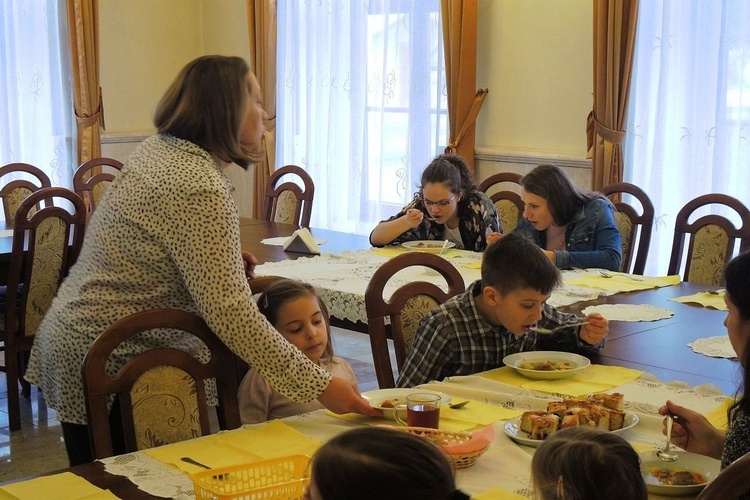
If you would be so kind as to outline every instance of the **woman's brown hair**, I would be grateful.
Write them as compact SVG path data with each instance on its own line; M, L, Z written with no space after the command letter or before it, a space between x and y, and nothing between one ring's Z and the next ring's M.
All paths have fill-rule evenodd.
M254 154L243 147L240 138L243 125L244 113L248 105L249 93L247 78L250 71L247 64L242 58L212 55L200 57L187 64L180 72L162 97L157 106L154 117L154 123L159 133L165 133L191 142L201 147L222 161L235 163L244 168L257 159Z

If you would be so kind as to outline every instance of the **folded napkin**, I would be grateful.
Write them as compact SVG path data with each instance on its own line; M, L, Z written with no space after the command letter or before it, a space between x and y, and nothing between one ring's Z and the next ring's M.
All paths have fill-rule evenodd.
M190 440L150 449L143 451L161 462L173 465L183 471L191 474L204 470L198 466L182 461L180 457L189 457L212 468L226 467L294 454L312 455L322 443L293 429L279 420L274 420L252 428L247 427L231 431L223 432L198 439Z
M289 236L268 238L261 240L261 243L271 246L284 246L289 239L290 239L291 235ZM321 238L313 238L313 239L317 245L322 245L326 243L326 240Z
M116 499L117 497L108 490L104 490L90 483L81 477L69 472L45 476L26 481L3 485L0 489L0 498L31 499L48 498L53 495L55 499L63 500L98 499Z
M623 367L603 365L590 365L573 377L559 380L533 380L520 375L514 368L504 367L481 373L479 376L492 380L536 391L580 397L591 393L602 392L635 380L640 377L643 372Z
M724 299L724 293L717 294L713 294L706 292L700 292L696 294L674 298L669 300L680 303L698 304L707 308L711 308L723 311L727 311L728 309Z
M680 280L680 276L649 277L637 275L631 275L623 273L610 272L611 277L607 278L599 275L589 274L564 274L563 277L564 284L589 288L599 289L616 292L626 292L643 290L679 284Z

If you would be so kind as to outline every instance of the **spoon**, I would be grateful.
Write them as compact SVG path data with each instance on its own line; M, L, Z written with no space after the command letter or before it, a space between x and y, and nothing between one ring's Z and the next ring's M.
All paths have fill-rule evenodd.
M720 295L724 293L726 289L722 288L718 288L720 289L712 290L706 290L706 293L713 295Z
M554 333L561 330L578 326L581 326L589 324L588 320L583 322L573 323L568 324L560 325L552 329L550 329L538 326L534 326L529 329L539 334L546 335Z
M462 408L467 404L469 403L469 400L466 400L461 402L455 403L450 403L448 406L452 409L458 409Z
M605 278L612 278L615 276L609 272L605 270L598 269L596 273ZM621 275L635 281L644 281L643 279L634 277L626 274Z
M673 415L668 410L666 417L667 417L666 430L666 443L664 449L656 452L657 457L664 461L668 462L672 462L678 460L678 455L672 452L671 443L671 435L673 424Z
M213 468L208 466L189 457L181 457L180 460L193 465L209 470ZM225 475L226 474L218 474L220 475L212 476L216 479L224 479Z
M444 242L442 247L438 255L442 255L442 254L446 248L449 242L449 241L447 238Z

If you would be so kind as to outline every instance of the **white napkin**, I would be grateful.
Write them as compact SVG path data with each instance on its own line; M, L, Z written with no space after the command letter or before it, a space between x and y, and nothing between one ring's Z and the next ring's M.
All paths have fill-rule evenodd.
M672 317L675 313L670 310L647 304L604 304L586 307L581 313L586 316L593 313L598 313L610 321L628 321L632 322L647 321L655 321Z

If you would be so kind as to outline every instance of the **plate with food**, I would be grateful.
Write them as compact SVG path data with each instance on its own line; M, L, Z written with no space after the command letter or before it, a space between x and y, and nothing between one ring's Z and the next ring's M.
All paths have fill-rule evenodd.
M364 392L362 396L369 401L374 408L382 410L385 417L389 419L395 420L394 412L393 408L401 403L406 403L406 397L411 394L420 393L429 393L441 396L441 406L447 406L452 400L451 396L441 392L424 389L414 388L392 388L390 389L381 389ZM401 411L400 415L404 420L406 417L406 410L404 406Z
M527 378L539 380L557 380L571 377L577 374L590 365L590 360L583 356L572 353L553 351L532 351L508 355L504 357L503 361L505 365L515 369L519 373Z
M418 251L430 253L440 253L445 242L444 240L419 240L415 241L402 242L402 247L412 251ZM455 242L448 241L447 245L445 246L446 250L455 247Z
M666 462L658 458L655 450L640 452L641 468L648 492L657 495L667 495L671 496L694 495L698 494L720 472L720 461L703 455L673 449L678 455L678 459L673 462Z
M624 397L620 392L611 394L594 394L585 398L571 398L548 403L547 411L526 411L519 417L507 421L504 425L504 431L511 439L520 444L533 447L538 447L548 437L563 428L580 425L597 428L616 433L624 432L638 424L639 419L636 414L624 411Z

